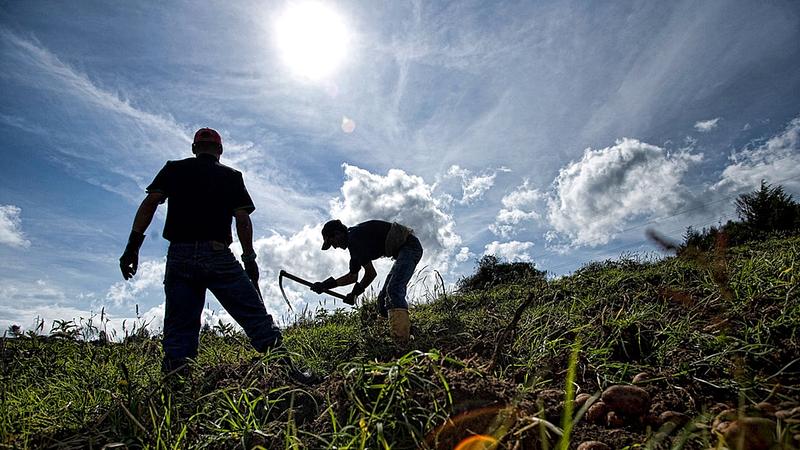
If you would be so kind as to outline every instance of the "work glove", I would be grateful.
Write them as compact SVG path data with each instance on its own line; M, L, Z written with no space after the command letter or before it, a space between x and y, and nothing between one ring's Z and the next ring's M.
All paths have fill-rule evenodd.
M119 260L120 262L120 268L124 279L127 280L132 278L136 274L138 267L138 256L139 250L145 238L145 234L132 230L129 236L128 242L124 251Z
M358 282L356 282L351 292L347 294L343 300L343 302L349 305L354 305L357 297L365 291L365 288Z
M242 261L244 265L244 269L246 274L258 291L259 287L258 283L259 279L259 270L258 266L256 262L256 255L255 253L251 255L242 255Z
M328 290L337 287L337 281L332 277L330 277L325 280L321 282L314 282L310 288L314 293L321 294L326 290Z

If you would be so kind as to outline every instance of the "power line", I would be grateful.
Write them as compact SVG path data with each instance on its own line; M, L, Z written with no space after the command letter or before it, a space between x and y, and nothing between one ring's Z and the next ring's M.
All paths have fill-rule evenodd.
M733 194L712 201L701 204L695 207L676 212L676 213L626 228L615 234L621 234L647 226L663 222L668 219L674 218L683 214L701 209L705 209L708 206L738 197L741 194ZM636 243L626 244L608 249L603 250L609 252L631 248L641 245L641 241ZM731 214L724 214L713 221L702 225L703 227L710 226L722 220L729 220L734 218ZM773 184L780 184L790 180L800 179L800 175L795 175L770 183ZM564 263L548 269L552 272L565 267L569 267L573 263ZM602 241L602 237L587 241L585 244ZM559 253L552 250L546 249L546 252L551 255L556 255ZM672 230L673 232L678 230Z
M616 234L621 234L649 225L661 222L668 219L676 217L685 213L703 209L708 206L732 199L739 196L739 194L733 194L712 201L700 204L698 206L687 209L662 217L618 231ZM774 184L778 184L795 179L800 179L800 174L771 183ZM582 244L590 244L594 242L598 242L604 239L602 236L585 242Z
M643 241L633 243L629 243L614 247L603 249L604 252L616 252L622 250L635 248L643 244ZM731 214L726 214L721 217L716 218L713 221L707 222L701 225L703 227L710 226L722 220L729 220L735 217ZM547 269L548 271L553 272L557 271L557 270L571 266L574 263L562 263ZM684 229L682 228L668 230L666 233L672 233Z

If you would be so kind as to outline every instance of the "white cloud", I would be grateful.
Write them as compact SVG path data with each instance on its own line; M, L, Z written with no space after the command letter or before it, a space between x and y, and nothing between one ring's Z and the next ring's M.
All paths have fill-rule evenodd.
M721 119L722 118L718 117L716 118L703 121L699 121L694 124L694 128L699 132L708 132L716 128Z
M276 233L269 237L257 239L253 245L258 255L257 261L261 272L260 285L268 311L278 320L282 316L289 314L288 308L281 294L278 282L279 271L284 270L311 282L323 280L330 276L338 277L347 272L348 253L332 249L322 252L321 224L311 227L307 226L295 234L288 236ZM306 286L287 279L284 283L284 289L295 311L300 311L306 306L317 304L322 307L342 306L340 301L333 302L332 298L326 295L318 295L310 291ZM350 287L343 287L335 290L344 294L349 292Z
M497 173L497 171L480 175L473 175L469 169L462 168L458 165L452 165L448 170L447 175L451 177L456 177L461 179L462 197L459 203L466 205L482 198L484 193L490 189L494 184Z
M498 235L506 238L524 229L518 226L521 222L540 220L542 215L536 210L540 208L544 209L543 201L547 197L538 190L530 187L528 180L525 180L523 184L519 186L512 192L502 198L503 208L499 211L494 224L490 225L490 230Z
M51 281L42 279L31 281L8 279L0 279L0 308L3 312L0 322L0 334L12 324L21 325L26 331L35 328L37 319L44 322L44 332L48 332L54 320L76 320L80 317L88 317L88 315L68 304L67 295L62 287Z
M515 241L503 242L493 241L485 246L484 255L493 255L511 262L516 261L528 262L533 260L532 256L530 255L529 250L535 245L531 242L525 242Z
M14 205L0 205L0 244L10 245L11 247L26 248L30 246L30 241L26 239L21 229L21 219L20 217L21 209Z
M468 247L461 247L461 248L458 254L456 254L455 258L458 263L462 263L468 261L469 259L474 257L475 255L474 253L470 251Z
M129 332L134 323L145 323L151 332L156 332L163 330L163 326L165 313L165 303L163 302L158 305L151 308L141 314L139 318L133 317L122 318L124 317L112 318L111 323L112 327L115 331L117 336L124 336L124 332L122 329L122 322L126 320L126 328ZM233 325L235 329L241 330L241 328L230 315L229 313L222 308L218 309L212 309L206 306L201 313L201 325L217 326L220 323Z
M800 116L790 121L782 133L769 139L764 143L753 148L747 148L731 155L731 163L724 170L719 181L712 189L728 194L733 194L758 188L762 179L769 183L783 185L789 192L800 193L800 147Z
M446 272L455 249L462 240L453 230L455 226L451 216L441 210L438 200L431 195L432 188L421 178L398 170L390 170L386 176L376 175L354 166L344 165L345 179L341 189L342 196L331 201L331 215L350 225L372 219L397 221L413 228L423 244L424 258L418 269L428 265L442 272ZM278 286L278 273L283 270L313 282L332 276L339 277L348 271L348 252L334 249L322 252L321 223L313 226L306 226L292 235L273 232L272 236L257 238L254 242L260 273L260 286L268 312L280 323L290 322L293 315L288 308ZM130 305L161 287L164 274L165 260L143 262L133 280L114 283L107 292L106 299L117 305ZM284 289L295 313L305 309L341 307L343 303L328 296L313 294L307 287L290 280L285 280ZM392 262L387 258L375 262L379 277L369 289L378 290ZM235 255L241 254L241 245L235 241L231 249ZM336 289L343 294L348 292L349 286Z
M615 233L621 231L626 222L638 216L672 212L690 199L690 193L681 183L682 177L691 165L702 160L702 154L693 155L685 151L671 154L662 148L625 137L613 146L597 150L587 149L580 161L573 162L562 168L554 181L555 192L548 200L548 218L555 231L571 240L572 245L599 245L607 243Z
M166 263L166 257L159 260L154 260L144 261L140 263L136 274L131 280L115 282L108 290L105 298L117 306L134 304L140 296L156 288L160 289L163 285Z
M377 219L402 223L414 229L423 246L424 254L420 266L428 265L444 273L449 269L449 260L454 250L461 242L461 238L455 231L455 223L453 217L443 210L442 202L432 195L432 186L426 183L422 178L397 169L391 169L385 176L374 174L352 165L343 164L346 179L341 188L342 197L331 201L331 217L340 219L346 225L351 226L366 220Z

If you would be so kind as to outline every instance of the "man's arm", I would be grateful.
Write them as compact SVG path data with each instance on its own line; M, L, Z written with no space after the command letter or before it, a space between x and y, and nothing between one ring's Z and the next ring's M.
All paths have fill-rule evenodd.
M234 211L234 216L236 223L236 227L237 235L243 250L242 260L246 274L256 288L260 292L258 282L260 274L258 266L256 262L256 254L253 247L253 229L249 210L242 208Z
M344 286L352 284L358 281L358 272L353 273L348 273L336 279L336 286Z
M371 261L368 261L364 266L365 272L364 276L359 284L365 289L376 277L377 273ZM358 282L358 276L360 269L357 271L348 273L336 279L335 280L335 286L330 287L345 286Z
M234 215L236 223L236 229L238 238L242 246L243 255L253 255L255 254L253 246L253 229L251 220L248 211L244 209L239 209L235 211Z
M138 209L133 222L132 231L142 234L144 234L151 222L159 205L164 202L165 194L158 192L152 192L147 194L147 195L140 205Z
M371 261L369 261L364 264L365 273L363 277L359 283L362 289L366 289L366 287L370 285L377 275L377 273Z
M149 226L159 205L165 200L165 194L158 192L150 192L145 198L140 205L136 213L133 223L131 232L124 252L120 259L120 268L124 279L126 280L131 278L135 275L138 268L138 254L145 237L144 233Z
M367 286L374 280L377 274L371 261L367 261L363 266L366 272L360 282L357 281L358 277L358 272L351 272L335 281L339 285L344 285L356 283L350 293L348 293L343 301L347 304L354 305L355 303L355 299L365 291Z

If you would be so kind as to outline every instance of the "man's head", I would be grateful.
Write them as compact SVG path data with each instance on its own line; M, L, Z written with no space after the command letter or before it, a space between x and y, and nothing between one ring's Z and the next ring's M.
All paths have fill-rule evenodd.
M211 154L219 157L223 151L222 140L218 132L210 128L201 128L195 133L191 151L195 154L205 153L203 154Z
M338 220L330 220L323 226L322 231L323 243L322 250L328 250L330 247L346 249L348 244L347 237L347 227Z

